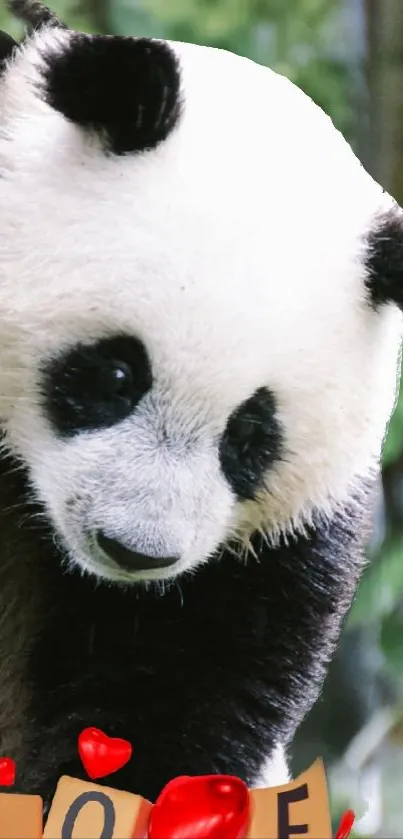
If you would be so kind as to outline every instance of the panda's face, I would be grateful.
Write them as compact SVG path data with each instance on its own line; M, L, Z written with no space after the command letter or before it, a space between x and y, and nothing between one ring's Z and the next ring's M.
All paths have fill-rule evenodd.
M28 467L32 485L72 562L101 577L122 582L173 577L208 560L227 543L246 545L256 529L274 540L281 532L303 528L316 508L325 513L347 497L376 464L394 399L401 321L394 306L372 307L368 290L368 240L380 214L393 211L393 203L369 177L327 118L297 89L277 75L228 53L180 44L169 46L179 63L181 109L166 137L141 152L120 120L99 132L94 115L86 121L64 90L65 59L73 45L71 33L51 29L35 35L15 57L0 81L0 185L1 205L0 246L0 405L8 446ZM144 130L146 105L142 102L135 130ZM113 146L105 153L105 135Z

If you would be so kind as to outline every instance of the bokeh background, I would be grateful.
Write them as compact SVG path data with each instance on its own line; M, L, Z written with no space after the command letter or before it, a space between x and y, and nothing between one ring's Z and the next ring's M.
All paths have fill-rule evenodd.
M369 171L403 204L403 0L50 0L50 5L71 27L91 32L155 36L216 46L247 56L288 76L329 113L337 127L344 133ZM351 806L357 813L356 835L367 837L403 837L403 389L386 442L373 539L368 548L368 564L353 608L345 627L340 648L329 674L322 697L298 733L291 755L294 774L307 768L316 755L323 755L328 773L335 824L342 810ZM17 37L22 29L1 7L0 27Z

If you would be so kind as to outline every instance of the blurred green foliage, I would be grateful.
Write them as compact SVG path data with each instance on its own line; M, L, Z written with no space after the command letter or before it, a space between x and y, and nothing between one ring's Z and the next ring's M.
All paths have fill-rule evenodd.
M387 466L395 462L403 452L403 385L401 385L399 395L395 409L388 431L387 437L385 441L383 452L383 458L384 466Z
M403 698L403 532L402 528L403 516L403 462L400 466L403 454L403 386L402 384L396 406L384 445L383 456L384 475L391 475L388 482L393 501L393 507L397 512L397 522L389 514L390 510L386 509L385 536L375 553L365 572L349 617L348 628L379 622L380 649L383 654L386 668L390 673L397 691Z

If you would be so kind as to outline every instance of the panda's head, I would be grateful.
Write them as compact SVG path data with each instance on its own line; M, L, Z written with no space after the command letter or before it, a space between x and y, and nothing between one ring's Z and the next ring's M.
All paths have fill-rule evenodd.
M250 61L220 50L155 40L81 35L68 30L38 4L18 0L36 30L19 46L3 36L0 99L0 410L7 448L28 468L31 484L71 561L100 577L123 582L173 577L210 559L226 544L246 546L256 530L275 540L282 532L302 530L317 509L325 514L344 501L377 466L386 425L394 403L401 325L403 230L401 211L368 175L326 115L286 79Z

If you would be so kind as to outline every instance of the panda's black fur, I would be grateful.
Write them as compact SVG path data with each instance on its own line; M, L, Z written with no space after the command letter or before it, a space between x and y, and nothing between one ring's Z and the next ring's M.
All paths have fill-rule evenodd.
M76 35L68 52L46 59L46 68L43 74L44 96L52 107L85 129L97 132L104 136L107 150L114 154L121 154L155 148L174 128L180 114L179 71L172 51L163 42L152 42L148 39L123 39L104 36L90 39L84 35Z

